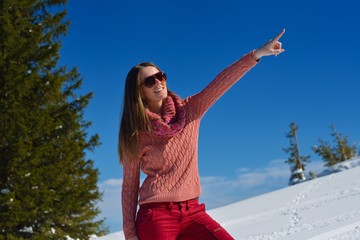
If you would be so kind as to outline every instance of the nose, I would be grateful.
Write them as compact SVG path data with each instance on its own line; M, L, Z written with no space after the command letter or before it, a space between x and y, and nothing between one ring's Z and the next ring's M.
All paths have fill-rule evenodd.
M164 81L164 79L160 78L161 79L155 78L156 83L163 83Z

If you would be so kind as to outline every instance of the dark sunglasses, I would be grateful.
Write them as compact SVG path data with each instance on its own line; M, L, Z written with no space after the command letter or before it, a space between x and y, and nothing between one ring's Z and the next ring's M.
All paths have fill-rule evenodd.
M159 72L155 74L148 77L144 79L143 83L140 85L144 84L146 87L151 88L155 85L157 79L158 80L161 82L165 82L167 78L166 73L162 72Z

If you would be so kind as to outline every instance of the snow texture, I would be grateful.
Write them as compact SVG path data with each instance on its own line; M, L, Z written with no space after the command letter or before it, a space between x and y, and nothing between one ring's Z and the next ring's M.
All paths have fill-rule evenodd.
M321 177L266 194L208 211L208 213L222 225L237 240L337 240L351 240L360 239L360 209L359 205L360 201L360 158L356 158L336 165L328 169L321 173ZM122 231L92 239L95 240L123 240L124 238Z

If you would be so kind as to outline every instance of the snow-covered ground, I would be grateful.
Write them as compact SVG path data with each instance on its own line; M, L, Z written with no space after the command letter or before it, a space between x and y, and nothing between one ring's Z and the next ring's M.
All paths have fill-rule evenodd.
M285 239L298 240L350 240L360 239L360 157L337 165L323 172L319 178L259 196L238 202L233 204L208 211L208 213L212 216L233 235L236 240L281 240ZM122 231L98 238L96 240L120 240L124 239Z

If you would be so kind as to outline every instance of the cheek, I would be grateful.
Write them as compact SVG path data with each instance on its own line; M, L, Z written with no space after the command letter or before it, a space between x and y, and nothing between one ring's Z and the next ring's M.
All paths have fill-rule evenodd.
M142 88L140 91L141 98L144 99L149 99L147 98L151 97L151 92L152 90L148 88Z

